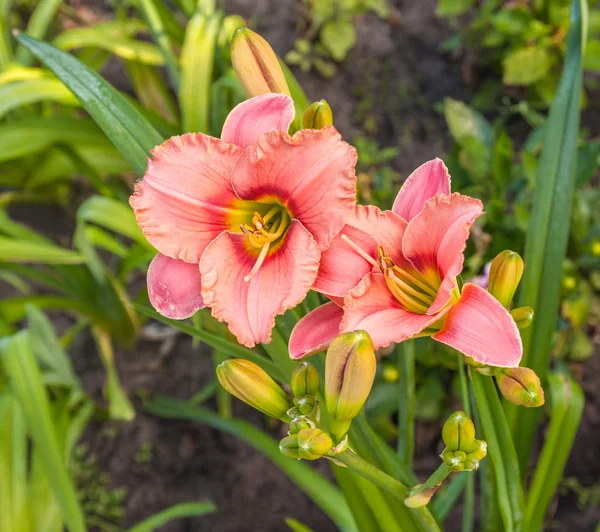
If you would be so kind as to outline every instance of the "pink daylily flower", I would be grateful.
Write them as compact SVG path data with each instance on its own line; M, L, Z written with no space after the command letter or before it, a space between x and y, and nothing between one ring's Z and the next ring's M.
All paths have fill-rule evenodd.
M239 342L249 347L270 341L276 316L300 303L316 279L321 252L328 247L355 206L356 185L355 166L357 157L355 149L343 141L334 126L318 130L302 130L291 136L286 132L294 116L293 102L287 95L267 94L245 101L232 110L224 124L221 139L190 133L171 138L153 150L144 179L136 184L130 203L144 235L159 252L148 271L148 290L151 303L160 314L176 319L187 318L205 305L211 308L213 317L226 322Z
M391 211L381 211L376 207L358 205L344 227L322 256L319 273L314 288L328 296L332 301L316 309L303 318L295 328L290 339L290 356L298 358L323 350L339 333L362 329L369 333L376 348L419 336L429 336L460 351L479 362L496 366L510 367L517 366L522 356L522 345L517 326L507 310L483 288L468 282L460 293L456 279L462 270L464 258L463 254L472 224L484 211L480 200L450 192L450 175L442 161L435 159L424 164L411 174L399 192Z

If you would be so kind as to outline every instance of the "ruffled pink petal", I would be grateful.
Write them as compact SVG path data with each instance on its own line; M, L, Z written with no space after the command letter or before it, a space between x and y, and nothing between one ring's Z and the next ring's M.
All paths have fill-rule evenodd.
M522 357L523 349L520 335L517 326L507 310L492 296L484 289L472 283L468 283L464 285L461 298L448 312L444 326L433 338L454 348L481 363L502 367L517 367Z
M286 132L294 118L295 113L293 101L289 96L282 94L269 93L252 98L239 104L229 113L223 127L221 138L224 142L245 148L256 143L260 135L272 130L280 130Z
M376 348L388 346L392 342L398 343L414 336L440 318L442 314L431 316L411 313L403 309L387 287L383 274L374 272L366 275L356 288L350 291L345 298L344 315L340 328L343 333L356 330L364 330L368 332Z
M137 221L148 241L163 254L192 263L198 263L206 246L226 228L227 207L237 199L230 182L231 170L243 151L239 148L203 134L186 134L181 136L172 137L152 151L153 157L148 160L148 167L143 180L136 183L134 192L130 199Z
M294 218L299 220L313 236L323 251L341 229L355 204L356 188L355 166L357 158L356 150L341 140L341 136L333 126L317 130L305 129L298 132L292 137L281 131L271 131L261 136L255 146L247 148L233 169L232 184L240 198L250 200L272 198L286 205Z
M302 318L293 329L289 342L289 351L291 359L298 359L318 352L328 348L330 344L340 333L340 325L343 314L343 309L334 302L329 302L315 309Z
M271 339L271 331L275 324L275 317L301 302L316 278L320 256L320 249L308 231L297 220L293 220L282 244L273 254L267 257L256 274L247 283L243 278L252 270L257 258L247 251L247 237L242 234L224 232L209 245L201 258L200 269L202 276L202 294L205 304L212 308L212 314L217 320L227 322L230 330L241 344L251 347L258 343L268 343Z
M147 274L147 282L149 298L152 305L160 314L172 319L186 319L205 306L201 294L201 275L197 264L189 263L168 257L159 253L155 257L150 264Z
M438 194L446 195L450 195L451 191L451 179L446 167L441 159L437 158L423 164L413 171L403 184L393 204L392 211L408 221L412 220L424 207L426 202Z
M354 249L345 238L349 239L375 261L377 256L377 241L365 232L350 225L346 224L331 242L329 248L322 252L318 276L313 289L329 296L344 297L348 291L356 286L364 276L373 269L373 265Z
M406 258L421 272L435 271L442 282L436 298L428 311L429 316L435 314L447 304L456 285L455 277L462 271L464 258L463 254L469 235L469 230L475 219L483 213L483 206L480 200L456 193L449 196L437 196L427 201L422 211L408 223L403 242L403 251Z

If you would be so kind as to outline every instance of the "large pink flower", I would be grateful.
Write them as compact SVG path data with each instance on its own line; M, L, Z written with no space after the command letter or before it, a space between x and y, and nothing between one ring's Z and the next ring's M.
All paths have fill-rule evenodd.
M148 271L148 289L151 303L164 316L182 320L206 305L211 307L213 316L228 323L231 332L246 346L269 342L276 315L299 304L316 279L321 253L341 229L355 205L356 179L355 172L356 150L343 141L334 127L317 130L301 130L293 136L286 134L294 115L293 100L282 94L266 94L246 101L234 108L226 120L220 139L197 133L173 137L153 150L144 179L137 183L130 202L142 231L159 252Z
M463 254L471 225L483 212L480 200L450 192L450 175L442 161L437 159L424 164L411 174L401 189L391 211L382 212L374 206L357 206L341 232L334 238L329 249L323 253L315 289L329 296L332 300L309 314L298 323L290 340L290 354L295 359L324 349L338 333L361 329L369 333L376 347L381 347L421 335L429 335L482 363L510 367L518 365L522 355L522 344L516 324L506 309L484 289L474 284L466 284L460 293L456 280L463 267Z

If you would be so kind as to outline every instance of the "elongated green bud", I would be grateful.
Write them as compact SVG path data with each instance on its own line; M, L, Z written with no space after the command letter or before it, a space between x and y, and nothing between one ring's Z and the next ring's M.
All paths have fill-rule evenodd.
M279 449L282 454L290 458L300 459L299 451L298 438L298 434L291 434L280 441L279 445Z
M465 446L471 445L475 438L475 428L473 423L469 417L462 411L455 411L444 424L442 431L442 438L448 451L464 451Z
M304 415L308 415L312 413L315 407L316 403L316 399L314 395L305 395L301 397L295 397L293 401L300 414Z
M341 441L348 429L352 420L361 410L371 390L376 370L376 360L373 344L368 334L364 331L357 331L340 335L332 343L327 352L325 374L325 397L326 407L330 417L330 429L336 441Z
M248 96L252 97L270 93L279 93L291 96L285 77L274 51L266 40L248 28L238 28L234 33L231 44L232 63L237 76Z
M510 311L510 313L519 329L524 329L530 326L533 320L534 316L534 311L532 307L525 306L516 308Z
M333 125L333 113L327 101L323 99L312 104L307 108L303 115L303 127L306 129L321 129L327 126Z
M241 359L229 359L218 366L216 371L219 382L229 393L270 417L277 418L287 423L291 420L287 412L293 405L291 400L281 387L263 370L255 364L249 361Z
M544 392L539 378L533 370L523 367L517 368L498 368L495 373L496 380L499 388L503 396L510 402L514 404L526 407L538 407L543 405L545 401Z
M518 253L509 250L505 250L495 257L490 267L488 291L506 308L508 308L512 300L523 274L524 264L523 260Z
M317 395L319 384L319 377L316 368L311 364L307 362L303 362L298 364L292 373L290 383L294 397L299 397L307 395Z

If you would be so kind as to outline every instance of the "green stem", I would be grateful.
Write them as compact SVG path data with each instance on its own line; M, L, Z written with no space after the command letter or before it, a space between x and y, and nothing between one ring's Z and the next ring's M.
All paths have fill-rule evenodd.
M471 532L473 528L474 508L475 475L467 475L467 482L464 497L464 505L462 527L462 532ZM468 382L466 377L464 356L457 352L457 358L461 397L463 409L469 418L472 417L471 412Z
M399 344L397 351L399 376L398 385L398 398L399 402L398 411L398 428L397 455L405 466L410 469L412 466L414 451L415 395L415 353L414 342L409 340Z
M334 457L336 461L341 463L359 475L380 487L392 495L397 499L403 503L408 495L409 490L406 486L363 459L351 450L348 450ZM423 529L427 531L436 531L440 530L435 520L431 515L426 508L415 509L415 513Z

